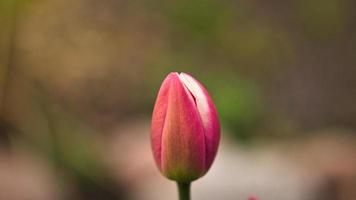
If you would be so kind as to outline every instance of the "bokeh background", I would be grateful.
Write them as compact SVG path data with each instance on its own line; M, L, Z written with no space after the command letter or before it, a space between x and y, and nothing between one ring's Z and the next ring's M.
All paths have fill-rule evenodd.
M150 117L157 92L164 77L171 71L183 71L192 74L206 86L215 102L222 122L222 141L216 161L208 174L193 184L193 200L221 199L228 200L245 199L252 194L264 200L356 200L356 2L351 0L235 0L156 0L0 0L0 200L144 200L177 199L175 184L160 175L153 161L149 141Z

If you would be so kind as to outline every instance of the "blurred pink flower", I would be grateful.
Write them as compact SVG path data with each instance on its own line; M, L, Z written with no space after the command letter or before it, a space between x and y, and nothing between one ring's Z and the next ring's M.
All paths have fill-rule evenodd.
M258 198L253 196L251 196L247 199L250 200L258 200Z

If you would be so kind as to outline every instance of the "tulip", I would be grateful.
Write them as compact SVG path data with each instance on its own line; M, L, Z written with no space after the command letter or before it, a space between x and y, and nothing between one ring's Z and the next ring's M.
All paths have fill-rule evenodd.
M165 79L162 84L157 97L153 112L151 128L151 145L155 161L161 173L169 179L177 181L180 186L188 188L189 194L189 183L206 174L213 162L218 148L220 137L220 125L215 107L211 98L208 94L206 89L195 79L191 76L185 73L181 73L171 72Z

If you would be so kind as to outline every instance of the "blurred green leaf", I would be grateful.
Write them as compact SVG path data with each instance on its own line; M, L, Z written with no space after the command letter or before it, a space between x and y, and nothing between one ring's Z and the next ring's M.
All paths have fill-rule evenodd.
M173 28L174 33L176 33L176 36L182 38L182 42L186 44L186 43L193 42L193 43L202 41L211 40L215 38L217 32L221 26L224 26L233 13L229 6L228 2L224 2L215 0L184 0L182 1L177 1L171 5L167 12L168 19L170 24Z
M221 118L222 122L238 141L246 141L252 138L255 132L261 123L262 121L265 110L264 103L261 95L256 85L252 82L245 80L238 78L240 77L234 76L224 75L224 81L214 81L210 88L212 92L214 101L218 110L218 112Z
M338 38L335 36L345 31L348 25L351 20L352 14L351 3L347 0L303 0L301 1L297 1L297 13L299 18L302 23L302 27L306 36L307 36L318 41L324 41L329 40L333 38Z

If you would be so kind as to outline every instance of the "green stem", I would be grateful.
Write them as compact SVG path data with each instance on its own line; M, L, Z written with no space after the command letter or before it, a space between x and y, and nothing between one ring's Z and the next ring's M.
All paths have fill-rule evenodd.
M190 200L190 182L186 183L182 183L178 182L177 183L179 194L179 200Z

